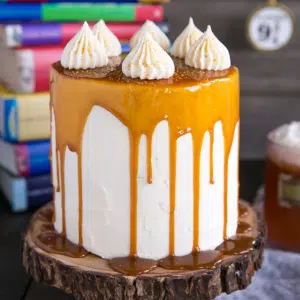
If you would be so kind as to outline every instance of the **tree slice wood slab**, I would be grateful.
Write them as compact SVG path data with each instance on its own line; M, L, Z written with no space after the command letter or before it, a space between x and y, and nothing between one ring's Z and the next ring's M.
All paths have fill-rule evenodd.
M23 264L30 275L38 282L42 282L61 289L67 293L73 294L76 299L94 300L99 299L107 300L136 299L143 300L162 299L166 300L171 299L212 299L224 292L228 294L238 290L245 289L250 283L255 271L261 267L263 260L263 252L266 231L263 216L245 203L241 203L247 206L249 213L242 220L251 224L253 228L252 232L246 234L254 237L255 241L253 250L246 254L231 256L225 256L221 264L216 268L209 270L187 271L169 270L157 268L149 273L135 277L123 275L111 269L107 261L91 254L83 258L73 258L57 254L48 253L39 248L34 241L35 235L39 232L43 222L37 217L50 208L49 204L45 206L35 213L27 231L23 237L22 250Z

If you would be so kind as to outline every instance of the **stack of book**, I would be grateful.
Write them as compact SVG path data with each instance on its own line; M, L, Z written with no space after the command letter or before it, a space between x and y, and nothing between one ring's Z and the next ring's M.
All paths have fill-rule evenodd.
M22 211L34 206L38 206L50 200L52 196L49 155L50 144L49 83L49 71L52 63L59 60L66 44L80 29L83 21L88 21L91 27L102 18L122 43L123 52L129 52L129 41L134 34L142 25L144 21L149 20L156 22L165 33L169 32L169 24L164 18L164 7L161 5L169 0L118 0L112 2L108 0L63 0L31 0L0 0L0 124L0 188L10 203L13 211Z

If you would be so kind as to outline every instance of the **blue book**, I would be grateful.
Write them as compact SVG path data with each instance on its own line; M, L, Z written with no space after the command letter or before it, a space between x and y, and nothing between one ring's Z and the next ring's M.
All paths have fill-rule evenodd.
M26 177L50 173L50 162L49 158L50 146L50 141L44 141L24 143L20 143L16 144L7 142L1 139L0 140L0 165L11 173L16 176L22 176Z
M38 20L41 18L42 14L42 7L40 4L36 4L30 3L30 5L22 4L0 4L0 20L6 21L9 20Z
M122 51L124 53L129 53L130 51L130 47L129 43L121 43Z
M16 177L11 174L2 168L0 168L0 188L4 195L6 199L9 203L13 212L20 212L25 211L31 208L35 208L43 205L47 203L53 199L53 188L51 184L51 177L49 174L26 178L22 177Z

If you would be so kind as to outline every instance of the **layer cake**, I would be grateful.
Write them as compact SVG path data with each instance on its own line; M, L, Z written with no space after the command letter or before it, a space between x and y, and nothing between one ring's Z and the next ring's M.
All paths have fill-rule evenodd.
M112 267L130 274L124 265L132 264L132 259L142 268L134 273L144 273L159 263L168 269L168 258L200 255L204 266L218 261L222 255L216 248L237 232L239 187L238 171L239 149L239 76L237 68L231 66L229 52L213 33L210 27L203 34L191 21L175 42L170 56L166 51L169 44L166 36L151 22L146 22L131 40L132 49L127 57L122 56L118 42L102 21L92 31L85 22L80 32L67 45L60 61L54 64L51 71L51 120L52 178L55 189L55 209L54 226L58 236L52 238L52 244L44 245L47 250L62 253L66 244L60 246L58 240L67 238L67 244L73 249L66 254L73 256L82 256L89 252L110 260Z

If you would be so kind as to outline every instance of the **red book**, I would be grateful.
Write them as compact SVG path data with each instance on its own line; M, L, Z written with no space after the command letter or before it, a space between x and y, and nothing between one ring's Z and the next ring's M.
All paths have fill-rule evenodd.
M14 49L9 49L4 47L0 47L0 56L2 60L0 71L0 83L6 88L16 93L29 93L49 91L50 68L53 63L60 60L64 46L42 46L30 48L25 47ZM129 52L129 47L128 43L122 43L122 52Z
M59 60L60 60L63 48L62 46L50 46L48 47L20 48L16 49L8 49L1 46L0 52L0 56L2 59L2 65L0 69L0 81L6 88L17 93L30 93L44 91L49 91L49 73L51 64Z

